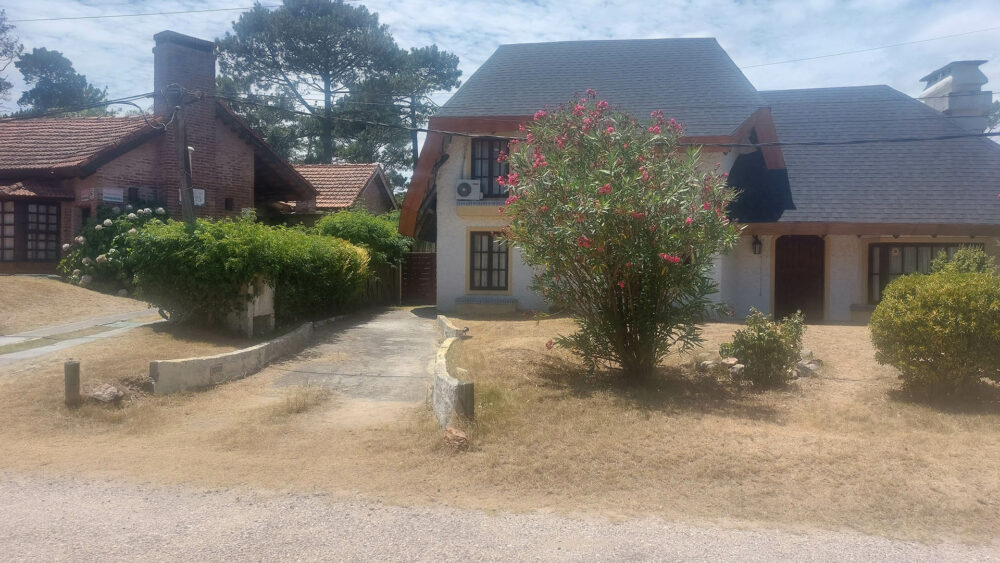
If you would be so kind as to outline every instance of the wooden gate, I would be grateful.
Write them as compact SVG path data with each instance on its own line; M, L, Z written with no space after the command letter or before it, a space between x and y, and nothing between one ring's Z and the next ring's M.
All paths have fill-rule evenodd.
M824 320L824 255L825 243L822 238L815 236L781 236L776 241L775 256L775 279L774 318L779 319L793 313L797 310L801 310L807 322L819 322Z
M402 299L404 305L436 305L436 252L409 252L404 257L402 275Z

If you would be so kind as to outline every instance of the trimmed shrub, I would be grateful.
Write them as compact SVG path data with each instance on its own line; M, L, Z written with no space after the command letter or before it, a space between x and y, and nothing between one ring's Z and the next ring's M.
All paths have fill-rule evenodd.
M192 230L181 222L151 223L129 239L131 267L135 273L139 295L154 305L170 313L171 319L216 323L240 306L247 296L241 295L241 289L257 275L262 274L275 282L275 320L283 324L306 318L319 318L359 304L367 280L369 259L367 251L337 238L312 235L293 229L265 226L248 217L237 220L208 221L199 219Z
M951 394L964 392L984 377L1000 382L1000 277L985 273L962 273L945 267L938 273L927 275L911 275L898 278L887 286L880 303L872 314L870 328L878 362L898 369L905 386L915 391Z
M128 262L131 251L129 234L133 229L138 231L151 221L159 221L166 218L166 212L160 207L134 209L128 206L101 209L76 236L73 243L63 246L64 256L57 269L72 283L103 291L114 291L120 289L132 289L134 274Z
M950 261L945 252L941 251L931 264L931 272L976 273L997 274L997 268L994 258L988 255L981 248L965 246L958 249Z
M346 210L325 215L315 224L315 232L322 235L337 237L367 249L373 262L377 264L396 264L402 260L404 253L408 252L413 242L411 238L401 235L398 231L398 213L393 215L387 214L377 216L363 210Z
M720 346L720 354L726 357L736 357L744 366L742 379L760 387L775 387L787 383L792 370L801 357L804 316L799 312L778 322L755 309L751 310L745 322L746 328L735 331L732 343L725 343Z

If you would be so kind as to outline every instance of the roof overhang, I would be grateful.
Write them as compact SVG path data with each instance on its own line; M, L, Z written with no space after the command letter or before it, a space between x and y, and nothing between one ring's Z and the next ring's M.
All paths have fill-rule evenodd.
M745 224L744 234L771 235L815 235L898 236L986 236L995 237L1000 236L1000 224L917 223L858 223L836 222L779 222Z

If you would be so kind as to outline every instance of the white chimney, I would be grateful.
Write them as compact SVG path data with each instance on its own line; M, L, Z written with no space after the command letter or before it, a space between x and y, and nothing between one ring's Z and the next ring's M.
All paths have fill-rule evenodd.
M993 92L981 90L988 81L987 77L979 70L979 66L988 61L982 60L953 61L921 79L927 85L918 98L927 105L954 119L958 125L972 133L983 133L988 125L987 116L990 110Z

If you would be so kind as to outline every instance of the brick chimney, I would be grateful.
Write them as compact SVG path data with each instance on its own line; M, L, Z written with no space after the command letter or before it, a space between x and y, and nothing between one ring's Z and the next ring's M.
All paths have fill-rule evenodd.
M979 70L979 66L988 61L982 60L953 61L920 79L927 84L918 99L952 119L960 126L971 133L983 133L988 125L987 117L991 106L992 92L981 89L988 81L987 77Z
M154 58L154 90L156 94L154 102L154 112L161 115L168 114L172 108L163 93L168 86L175 83L190 91L200 91L207 95L216 93L216 78L215 69L216 59L213 42L200 39L167 30L154 35L155 46L153 50Z
M154 35L154 113L166 117L170 116L176 104L165 92L170 85L177 84L190 93L200 92L207 96L215 95L215 43L167 30ZM193 188L205 191L206 206L194 208L197 215L218 215L223 202L215 200L223 196L227 185L216 176L220 166L216 121L216 100L211 97L198 98L191 94L185 94L182 112L186 129L186 145L192 149L191 157ZM169 126L160 145L160 178L165 190L162 196L171 215L180 216L179 191L180 182L177 154L176 126Z

